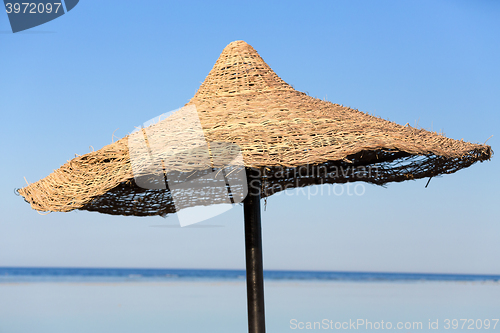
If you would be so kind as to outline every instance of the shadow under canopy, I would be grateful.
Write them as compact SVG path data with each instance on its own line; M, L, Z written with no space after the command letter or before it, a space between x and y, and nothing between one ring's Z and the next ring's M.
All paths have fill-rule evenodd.
M260 224L260 199L284 190L312 185L362 181L379 185L453 173L478 161L490 160L492 153L491 146L450 139L439 133L397 124L347 107L311 97L294 89L275 74L252 47L243 41L234 41L226 47L195 95L183 108L194 108L196 121L200 130L196 133L189 132L193 122L186 122L184 127L178 124L187 119L180 111L141 130L158 133L163 149L157 149L156 168L149 174L151 160L131 158L130 141L135 132L99 150L74 158L45 178L18 190L31 207L39 211L66 212L77 209L116 215L141 216L165 215L192 207L244 201L247 263L247 288L250 332L265 332ZM190 144L190 134L206 143L205 152L187 149L183 152L178 149ZM217 147L225 151L237 151L241 158L237 164L223 158L215 158ZM186 179L204 179L193 187L185 186L179 191L178 184L187 184ZM140 185L145 179L156 186ZM224 188L228 191L213 192L213 188ZM146 142L146 147L150 153L150 143ZM241 200L234 200L239 193ZM172 154L176 149L181 152Z

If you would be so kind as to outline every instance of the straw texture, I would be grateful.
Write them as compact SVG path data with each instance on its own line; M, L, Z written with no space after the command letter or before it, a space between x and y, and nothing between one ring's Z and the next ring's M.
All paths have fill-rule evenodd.
M437 133L398 124L343 106L314 98L295 90L276 75L252 47L243 41L234 41L226 47L195 95L186 105L196 107L204 136L209 145L214 142L232 143L238 146L242 153L245 166L261 170L263 179L262 197L287 189L317 184L362 181L380 185L388 183L452 173L480 161L489 160L493 154L490 146L454 140ZM42 180L17 190L33 208L40 211L67 211L81 209L111 214L144 216L169 214L185 207L209 204L203 201L203 191L187 191L183 199L173 204L170 189L145 189L137 186L130 161L127 137L98 150L73 159ZM192 172L205 173L215 171L221 165L193 165L187 156L170 157L166 172ZM141 176L148 176L146 170Z

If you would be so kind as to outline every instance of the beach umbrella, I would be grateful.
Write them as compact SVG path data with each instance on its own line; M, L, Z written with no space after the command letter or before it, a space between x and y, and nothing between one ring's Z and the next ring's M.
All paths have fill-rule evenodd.
M362 181L379 185L448 174L492 158L491 146L447 138L443 134L394 123L351 108L314 98L296 90L277 76L252 47L243 41L234 41L227 46L194 96L183 108L148 122L124 138L93 152L72 159L45 178L18 190L34 210L49 212L67 212L77 209L116 215L149 216L188 212L179 220L187 225L196 222L204 208L229 206L243 201L244 212L249 332L265 332L260 200L280 191L312 185Z

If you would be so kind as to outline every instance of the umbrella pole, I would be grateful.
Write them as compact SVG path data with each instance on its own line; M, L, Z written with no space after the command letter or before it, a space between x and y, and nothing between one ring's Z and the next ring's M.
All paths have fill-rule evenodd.
M244 207L245 241L246 263L247 296L248 320L249 333L265 333L264 295L263 274L262 244L261 231L260 197L261 185L260 170L246 168L246 173L248 185L248 193L243 203Z

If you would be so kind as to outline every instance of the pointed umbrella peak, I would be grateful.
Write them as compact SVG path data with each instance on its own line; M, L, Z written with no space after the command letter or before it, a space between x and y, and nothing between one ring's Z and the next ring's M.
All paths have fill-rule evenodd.
M231 47L249 47L253 48L250 45L243 40L236 40L234 41L229 43L226 47L226 48Z
M237 48L241 50L245 49L249 49L256 53L255 49L249 44L242 40L238 40L231 42L224 48L223 52L229 49L233 49Z
M283 90L294 91L294 89L279 77L262 58L253 47L244 41L239 40L230 43L224 49L210 72L195 95L192 100L214 97L227 97L245 94L250 95L270 91Z

